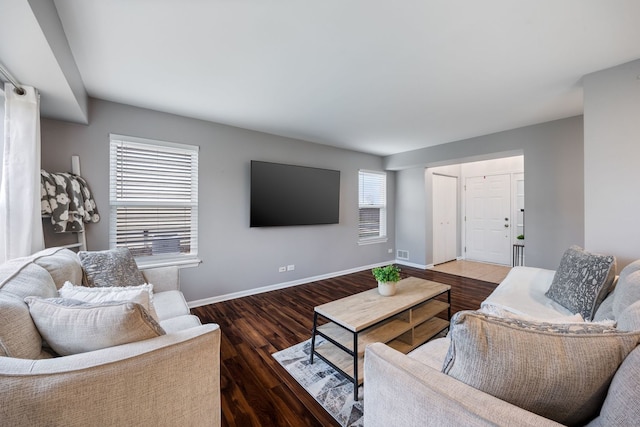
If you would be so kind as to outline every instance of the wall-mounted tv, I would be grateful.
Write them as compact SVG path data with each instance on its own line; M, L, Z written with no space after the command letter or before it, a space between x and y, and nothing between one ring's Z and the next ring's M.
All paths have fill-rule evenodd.
M339 220L340 171L309 167L282 164L258 161L251 161L250 214L250 227L285 226L327 224L337 224Z

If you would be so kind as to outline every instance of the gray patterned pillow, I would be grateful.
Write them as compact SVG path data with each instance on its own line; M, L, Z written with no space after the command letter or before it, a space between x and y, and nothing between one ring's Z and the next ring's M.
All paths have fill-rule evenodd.
M452 318L450 336L451 342L443 367L443 372L475 388L537 414L567 425L583 425L597 415L606 395L609 384L621 363L640 341L640 332L623 332L604 325L588 323L551 324L531 322L513 318L501 318L478 312L461 311Z
M595 254L590 253L577 246L572 246L564 252L560 265L555 274L551 285L545 295L549 298L575 313L580 313L587 322L593 319L598 308L611 289L615 275L615 257Z
M128 248L115 248L115 249L100 251L81 251L78 253L83 269L83 282L86 286L93 287L126 286L137 286L145 283L145 280Z

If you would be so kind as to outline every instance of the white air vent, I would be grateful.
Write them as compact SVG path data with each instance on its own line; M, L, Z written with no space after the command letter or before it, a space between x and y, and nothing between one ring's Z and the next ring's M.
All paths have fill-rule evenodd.
M397 258L400 259L409 259L409 252L405 250L398 250L397 253Z

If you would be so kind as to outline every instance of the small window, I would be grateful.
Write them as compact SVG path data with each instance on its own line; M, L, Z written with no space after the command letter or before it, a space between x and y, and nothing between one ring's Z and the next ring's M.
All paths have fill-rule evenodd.
M382 172L364 171L359 171L359 243L374 243L382 241L386 241L386 173Z
M128 247L140 265L168 265L197 263L198 243L198 153L199 147L110 134L110 247Z

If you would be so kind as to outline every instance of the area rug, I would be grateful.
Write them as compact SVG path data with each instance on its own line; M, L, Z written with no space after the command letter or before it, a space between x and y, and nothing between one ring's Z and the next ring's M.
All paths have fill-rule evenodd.
M359 401L353 401L353 383L321 359L314 356L314 363L310 365L309 360L311 348L311 341L310 339L272 355L310 395L314 397L337 422L346 427L354 427L363 426L363 417L364 403L362 385L358 391ZM324 340L320 336L316 340L316 346Z

